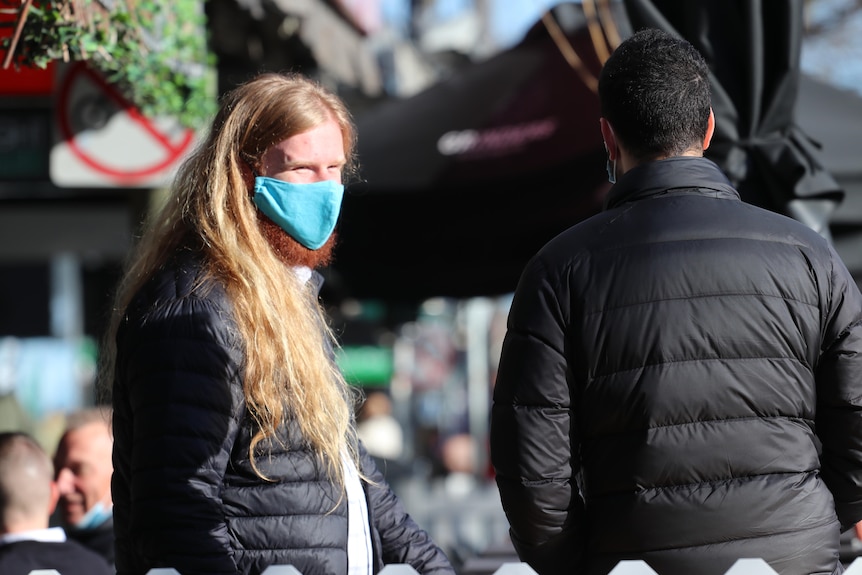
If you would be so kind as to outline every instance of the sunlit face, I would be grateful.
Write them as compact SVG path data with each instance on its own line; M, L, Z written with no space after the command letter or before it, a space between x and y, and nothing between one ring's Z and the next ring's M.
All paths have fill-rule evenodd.
M267 150L261 158L260 175L294 183L309 183L330 180L342 183L342 172L346 162L343 137L340 126L333 118L326 122L274 145Z
M58 508L65 525L75 525L80 521L86 512L99 502L109 505L111 501L112 451L113 442L106 424L99 422L93 422L66 433L60 441L55 458L55 469L60 496Z

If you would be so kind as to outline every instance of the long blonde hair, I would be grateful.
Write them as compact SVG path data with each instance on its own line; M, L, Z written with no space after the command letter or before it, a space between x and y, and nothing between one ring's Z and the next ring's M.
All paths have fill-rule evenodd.
M330 478L343 486L341 460L344 452L356 459L354 443L350 438L353 393L328 354L336 344L318 300L277 257L260 230L256 211L243 173L249 163L255 164L269 147L334 118L341 127L348 171L354 168L355 129L350 114L340 99L304 76L267 73L240 86L224 96L208 136L179 169L169 200L149 222L119 288L107 340L104 383L113 381L116 332L125 309L136 292L178 248L192 246L202 252L208 276L224 284L233 307L234 318L245 349L243 390L247 408L258 427L248 451L256 475L268 480L255 463L256 448L265 440L281 441L276 430L291 417L325 466Z

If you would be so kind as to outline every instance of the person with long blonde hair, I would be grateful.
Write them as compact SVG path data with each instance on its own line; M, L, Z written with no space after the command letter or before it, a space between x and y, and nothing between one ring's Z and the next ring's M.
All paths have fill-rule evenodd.
M226 93L207 137L179 169L170 197L148 223L119 287L107 343L102 381L112 390L114 445L113 487L117 570L119 575L145 573L155 567L172 567L184 574L259 573L271 565L294 565L303 575L326 574L373 575L387 563L408 563L421 573L450 574L454 571L443 553L409 516L355 436L353 421L354 394L332 360L336 344L317 296L322 277L315 270L330 263L343 190L342 178L354 170L355 128L341 99L304 76L266 73Z

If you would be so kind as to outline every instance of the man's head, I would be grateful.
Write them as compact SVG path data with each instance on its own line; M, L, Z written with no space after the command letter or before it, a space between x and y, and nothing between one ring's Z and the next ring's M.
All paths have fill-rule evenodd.
M604 65L600 75L598 88L602 115L602 131L612 161L621 151L629 156L633 164L682 155L701 155L709 142L713 127L708 66L702 56L689 42L656 29L646 29L638 32L619 45Z
M219 113L214 122L216 132L236 134L240 137L234 142L232 151L240 155L241 159L258 169L265 168L265 155L271 148L292 137L322 126L333 119L341 132L343 162L339 170L348 174L354 169L355 128L350 114L345 105L338 97L315 82L300 75L286 75L266 73L231 91L224 97Z
M53 470L50 459L40 445L29 435L19 432L0 433L0 535L48 527L50 516L57 501L57 489L53 482Z
M266 176L288 181L301 170L305 171L294 182L305 183L332 180L338 183L353 174L356 132L349 111L340 99L317 83L300 75L287 75L267 73L239 86L224 96L208 140L200 152L197 163L188 167L196 172L192 177L206 176L209 180L205 188L211 197L201 199L209 204L208 208L225 205L224 218L234 219L235 229L248 229L252 222L243 220L249 215L253 216L268 242L282 260L292 265L304 265L314 268L329 263L335 240L335 234L321 247L312 250L298 242L259 210L249 210L256 176ZM188 188L201 190L200 185ZM238 197L224 197L232 193ZM292 155L299 149L301 155Z
M60 492L59 509L62 521L66 526L81 528L96 527L104 521L112 506L111 491L113 437L110 428L110 412L101 408L92 408L71 414L68 419L66 429L59 443L55 456L56 482Z

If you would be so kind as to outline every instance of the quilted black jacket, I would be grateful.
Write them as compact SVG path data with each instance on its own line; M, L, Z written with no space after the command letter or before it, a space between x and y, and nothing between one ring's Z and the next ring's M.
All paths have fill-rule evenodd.
M198 287L200 265L193 253L187 253L154 276L131 303L117 337L118 355L114 390L114 466L113 487L117 574L142 574L155 567L173 567L183 574L258 574L270 565L293 565L304 575L342 575L347 573L347 502L336 505L339 496L293 424L281 432L285 445L274 445L271 457L257 457L258 466L271 481L261 480L253 473L247 453L254 428L243 401L241 370L243 355L232 325L230 306L222 286L209 281ZM361 466L372 484L363 483L368 501L376 573L387 563L408 563L422 574L451 575L453 569L441 551L407 514L363 448Z
M824 238L789 218L744 203L714 163L702 158L676 158L642 165L625 174L610 192L604 212L564 232L541 250L524 271L511 308L492 407L492 456L502 501L518 553L541 574L606 574L622 559L643 559L662 575L723 575L738 558L761 557L782 574L838 574L839 532L862 517L862 297L845 267Z

